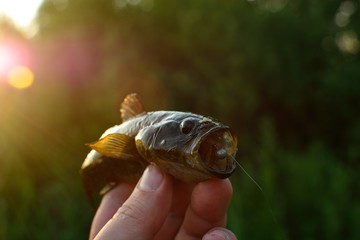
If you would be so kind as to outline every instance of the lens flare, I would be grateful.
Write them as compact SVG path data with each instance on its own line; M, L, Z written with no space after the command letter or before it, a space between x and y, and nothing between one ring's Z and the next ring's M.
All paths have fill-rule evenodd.
M10 48L6 46L0 45L0 75L3 75L7 73L8 69L12 67L17 60L16 57Z
M10 85L17 89L24 89L29 87L32 86L34 79L34 75L31 70L26 67L22 66L16 66L9 71L8 76L8 81Z

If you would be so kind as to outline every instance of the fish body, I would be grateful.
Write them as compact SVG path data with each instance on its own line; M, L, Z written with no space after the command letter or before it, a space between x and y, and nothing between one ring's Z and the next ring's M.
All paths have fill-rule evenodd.
M137 181L148 164L155 164L168 173L185 182L197 182L213 178L227 178L234 172L236 165L234 160L237 149L237 139L228 126L215 121L210 118L191 113L174 111L165 111L145 112L142 102L137 94L130 94L125 99L120 110L122 115L123 123L110 128L104 132L98 141L88 144L92 149L86 158L81 168L82 178L86 190L90 195L97 186L104 187L105 192L120 181L131 182Z

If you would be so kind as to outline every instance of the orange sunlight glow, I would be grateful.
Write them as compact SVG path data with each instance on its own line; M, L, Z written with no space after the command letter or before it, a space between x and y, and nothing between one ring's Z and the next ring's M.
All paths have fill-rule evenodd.
M31 59L29 47L26 43L12 40L13 41L0 41L0 83L7 83L11 86L17 89L23 89L32 86L34 80L34 76L33 72L30 68L31 63Z

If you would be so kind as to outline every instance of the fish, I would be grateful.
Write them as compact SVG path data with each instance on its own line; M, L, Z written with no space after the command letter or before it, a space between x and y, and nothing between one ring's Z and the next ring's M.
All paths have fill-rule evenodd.
M121 182L136 182L141 176L146 167L150 164L155 164L165 172L186 183L195 183L215 178L225 179L233 174L236 168L237 137L230 127L217 121L212 118L188 112L172 111L160 111L146 112L139 94L133 93L126 96L120 107L122 123L106 130L97 141L87 144L91 148L80 169L82 179L85 190L90 197L96 189L100 189L101 196Z

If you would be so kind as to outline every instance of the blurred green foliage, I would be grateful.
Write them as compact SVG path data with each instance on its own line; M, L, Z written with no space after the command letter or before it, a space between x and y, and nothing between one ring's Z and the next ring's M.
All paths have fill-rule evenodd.
M228 216L228 226L240 239L357 239L359 234L360 210L360 87L359 50L360 18L358 1L294 1L280 0L226 1L204 0L191 1L139 0L76 0L45 0L38 14L39 33L29 42L34 54L35 85L21 92L2 83L0 94L0 239L86 239L94 211L88 203L81 186L78 171L88 150L83 144L98 138L104 130L120 121L118 109L123 97L129 92L139 92L149 110L163 109L189 111L212 116L233 127L239 138L238 159L251 176L255 178L264 190L264 195L240 168L232 178L234 194Z

